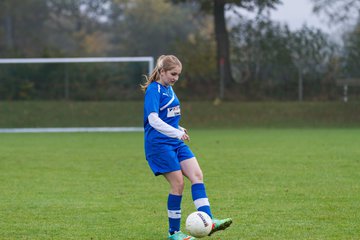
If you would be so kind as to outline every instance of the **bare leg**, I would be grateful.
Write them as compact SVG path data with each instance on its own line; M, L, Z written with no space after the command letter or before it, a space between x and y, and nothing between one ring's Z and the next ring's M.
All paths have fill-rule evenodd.
M192 184L201 183L203 183L203 174L201 169L196 158L194 157L189 159L188 159L181 162L180 163L182 171L183 174L189 179Z
M180 170L172 172L166 173L165 172L164 176L169 183L170 185L170 193L174 195L182 195L184 187L184 180L183 175L181 170Z

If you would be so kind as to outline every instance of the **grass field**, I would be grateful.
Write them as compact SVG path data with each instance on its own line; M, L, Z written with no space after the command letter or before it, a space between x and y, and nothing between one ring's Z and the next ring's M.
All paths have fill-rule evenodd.
M190 144L203 169L213 213L218 217L233 217L234 223L227 231L215 234L211 239L287 239L360 239L360 128L348 129L260 129L190 130L192 140ZM77 239L166 239L167 223L166 201L168 190L167 182L161 177L153 177L144 158L142 133L48 133L44 134L0 134L0 239ZM189 190L190 184L186 182L183 204L183 217L194 211Z

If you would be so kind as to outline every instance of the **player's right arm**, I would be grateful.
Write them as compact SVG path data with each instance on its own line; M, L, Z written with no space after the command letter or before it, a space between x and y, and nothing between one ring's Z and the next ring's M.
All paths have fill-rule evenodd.
M162 120L159 118L158 113L153 112L149 114L148 119L150 125L155 129L161 133L169 137L173 138L177 138L181 140L189 140L189 137L185 132L175 128L166 123Z

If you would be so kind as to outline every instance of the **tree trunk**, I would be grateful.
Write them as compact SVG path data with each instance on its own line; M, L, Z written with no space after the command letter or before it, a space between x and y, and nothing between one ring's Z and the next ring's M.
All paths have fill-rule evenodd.
M231 63L230 62L229 45L230 47L228 33L226 28L225 13L225 6L226 0L214 0L214 16L215 34L217 46L217 67L221 83L220 82L220 87L229 85L232 81Z
M6 40L6 47L9 49L13 49L14 45L13 36L13 29L12 18L11 16L7 11L4 17L5 36Z

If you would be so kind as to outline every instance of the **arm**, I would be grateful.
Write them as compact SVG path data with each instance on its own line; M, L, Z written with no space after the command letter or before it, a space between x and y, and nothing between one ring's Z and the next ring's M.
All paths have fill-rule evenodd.
M187 129L184 128L180 126L177 128L181 131L185 132L187 135L188 133Z
M167 124L159 118L157 113L153 112L149 114L148 119L150 125L155 129L161 133L169 137L181 139L179 140L188 140L188 137L186 133Z

